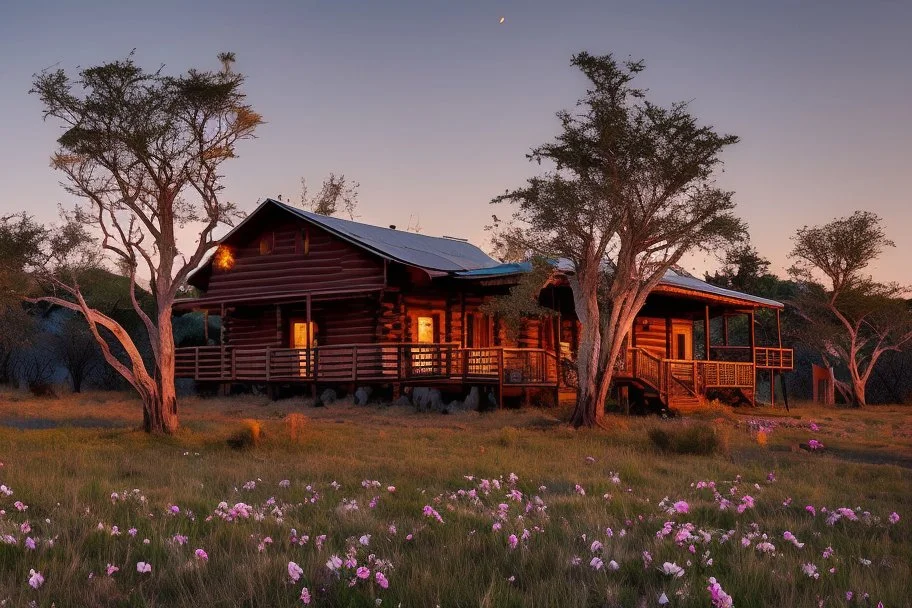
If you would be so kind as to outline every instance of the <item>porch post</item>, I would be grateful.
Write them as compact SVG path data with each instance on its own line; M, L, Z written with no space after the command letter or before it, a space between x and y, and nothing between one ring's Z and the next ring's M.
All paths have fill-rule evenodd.
M208 318L209 316L208 309L204 309L203 311L204 337L204 341L205 345L208 345L209 334L208 327Z
M705 306L704 326L705 352L705 360L709 361L711 357L710 356L711 341L710 340L710 315L709 306L707 303Z
M723 312L723 345L728 347L728 315Z
M782 349L781 323L780 314L780 309L777 308L776 311L777 321L777 325L778 345L779 349ZM780 355L781 358L781 352Z
M749 314L750 331L749 334L749 342L751 354L751 359L752 363L756 364L755 357L755 325L754 327L755 319L754 310L752 309Z
M226 317L226 308L224 302L220 306L220 314L221 318L220 329L219 342L221 345L225 345L225 341L226 323L225 325Z
M664 358L668 359L677 358L672 356L672 321L670 316L666 316L665 320L666 328L666 349Z
M312 296L308 293L306 296L306 319L308 330L308 342L306 346L308 353L313 353L313 357L310 358L312 363L313 379L311 389L312 397L315 404L317 397L317 373L316 352L313 348L313 340L311 320L312 306Z

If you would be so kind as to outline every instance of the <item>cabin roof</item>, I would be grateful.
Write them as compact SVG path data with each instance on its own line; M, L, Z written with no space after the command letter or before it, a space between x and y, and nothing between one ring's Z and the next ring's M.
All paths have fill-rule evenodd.
M225 241L253 216L266 206L276 206L298 217L323 228L342 239L385 258L425 269L446 272L465 271L499 266L500 262L489 256L478 247L464 240L444 237L437 237L377 226L309 212L272 199L267 199L221 240Z
M682 290L696 294L704 294L712 298L717 298L741 301L753 305L774 308L784 308L783 304L777 301L717 286L692 276L681 270L669 269L659 284L656 291L663 291L663 288L670 288L669 291ZM528 261L518 263L504 263L493 267L457 272L456 277L470 279L483 279L505 277L530 272L532 267ZM557 272L573 272L573 265L571 261L564 259L559 259L552 262Z

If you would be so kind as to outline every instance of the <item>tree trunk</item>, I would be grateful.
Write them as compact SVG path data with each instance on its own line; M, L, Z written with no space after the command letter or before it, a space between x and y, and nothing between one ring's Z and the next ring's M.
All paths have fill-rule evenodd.
M159 345L156 366L156 390L149 400L148 405L151 413L148 431L172 434L178 429L177 402L175 384L175 355L171 314L171 304L160 306L157 322Z
M577 361L578 373L578 389L576 406L570 421L575 427L586 426L594 426L600 423L604 416L604 400L599 391L601 372L599 365L601 341L600 314L597 296L597 277L587 281L585 276L580 276L571 282L577 316L581 326L579 340Z

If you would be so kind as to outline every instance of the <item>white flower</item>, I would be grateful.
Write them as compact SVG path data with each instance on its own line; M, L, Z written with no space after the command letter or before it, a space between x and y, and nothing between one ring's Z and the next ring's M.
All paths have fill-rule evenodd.
M676 563L668 562L664 562L662 568L663 573L670 576L678 577L682 577L685 572L684 568L680 567Z
M816 565L811 563L807 563L802 565L802 570L806 576L811 577L809 578L819 579L819 574Z
M364 534L366 535L362 535L359 539L359 543L363 546L368 546L370 542L371 536L370 534Z
M141 562L137 562L136 568L138 573L151 573L152 567L150 563L139 561Z
M619 565L616 561L612 560L608 563L608 565L607 566L609 570L615 571L619 570Z
M657 601L659 605L665 605L669 603L670 601L665 593L663 592L659 596Z

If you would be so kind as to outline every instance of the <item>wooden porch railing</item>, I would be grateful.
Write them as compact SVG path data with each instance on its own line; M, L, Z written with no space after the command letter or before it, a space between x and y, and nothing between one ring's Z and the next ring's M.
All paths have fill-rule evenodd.
M793 349L787 348L763 347L755 347L755 363L758 368L784 370L790 370L794 369L794 353Z
M328 345L309 349L277 348L273 347L243 348L228 346L186 347L176 349L176 376L214 382L241 381L267 382L314 381L331 383L448 381L500 383L519 386L558 386L559 366L556 354L547 350L497 347L487 348L463 348L458 344L382 343L377 344Z
M695 396L709 388L753 388L755 384L755 366L750 362L661 359L641 348L630 348L627 352L623 362L619 364L617 372L620 377L626 377L638 380L655 390L664 399L671 392L686 392Z

